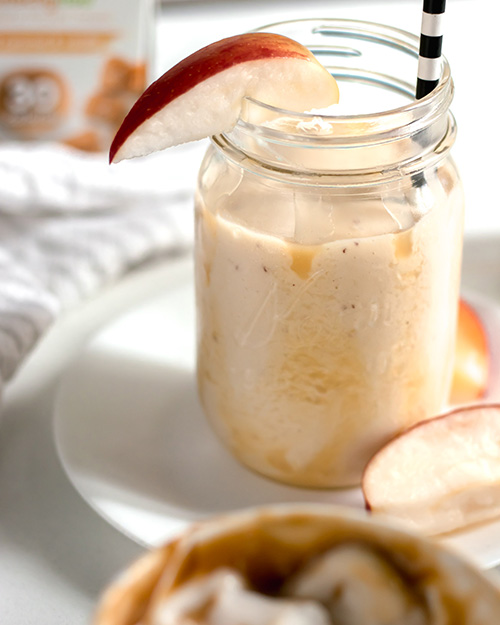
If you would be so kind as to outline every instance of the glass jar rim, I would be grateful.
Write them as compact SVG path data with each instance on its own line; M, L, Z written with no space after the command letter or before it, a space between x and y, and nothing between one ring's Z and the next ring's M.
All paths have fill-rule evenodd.
M400 137L415 133L432 123L436 116L440 116L448 111L453 97L453 83L448 62L444 54L441 58L441 72L438 84L434 90L419 100L413 99L402 105L377 112L342 114L323 112L297 112L273 106L250 97L244 98L241 115L237 125L249 131L257 131L275 139L283 137L283 133L251 120L265 116L269 118L287 117L307 124L317 118L321 118L333 130L328 136L307 134L307 140L319 144L332 141L340 144L357 142L361 133L365 141L377 141L382 135L388 139L390 135ZM315 33L321 30L332 32L347 32L358 38L389 46L418 59L419 49L419 37L405 30L375 22L338 18L308 18L272 23L258 28L253 32L276 31L291 26L310 25ZM400 88L409 96L411 85L408 83ZM286 132L288 136L292 135L294 140L303 135ZM382 82L387 76L381 74L378 78Z
M418 100L406 78L410 63L416 67L419 51L419 37L406 31L374 22L333 18L321 19L310 18L303 20L291 20L262 27L258 31L281 33L296 39L314 51L314 47L302 39L310 37L324 44L324 36L333 35L335 45L321 46L338 63L339 38L350 45L358 58L343 60L333 67L324 64L335 75L335 71L345 71L350 82L367 84L372 80L385 91L402 91L409 100L402 105L367 113L329 114L322 111L299 113L275 107L248 97L244 99L239 120L230 132L213 137L213 143L229 157L246 169L270 175L297 175L329 177L360 177L362 185L368 180L385 181L421 171L444 158L455 141L456 126L449 108L453 95L453 85L448 61L442 56L440 82L431 93ZM393 62L392 52L401 53L398 64Z

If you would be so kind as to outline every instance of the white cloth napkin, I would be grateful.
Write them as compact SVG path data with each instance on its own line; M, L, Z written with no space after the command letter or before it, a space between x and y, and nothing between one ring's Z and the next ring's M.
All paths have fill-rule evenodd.
M55 144L0 143L0 387L14 375L21 363L61 312L145 261L162 255L182 253L191 247L193 232L193 195L197 171L206 145L192 144L146 158L108 166L105 155L89 155Z

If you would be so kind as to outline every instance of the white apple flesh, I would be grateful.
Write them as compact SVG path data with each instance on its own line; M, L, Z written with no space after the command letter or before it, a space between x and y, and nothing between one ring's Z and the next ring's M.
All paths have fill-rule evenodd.
M266 104L296 112L303 112L315 108L323 108L338 102L338 87L334 78L309 50L294 40L273 33L247 33L218 41L194 53L169 70L149 87L137 101L123 122L114 139L110 149L110 162L145 155L175 145L229 131L237 123L244 97L250 97Z
M377 515L383 515L400 521L414 529L429 535L441 534L500 517L500 405L478 405L465 407L421 423L404 432L385 445L369 462L363 475L362 486L367 508Z

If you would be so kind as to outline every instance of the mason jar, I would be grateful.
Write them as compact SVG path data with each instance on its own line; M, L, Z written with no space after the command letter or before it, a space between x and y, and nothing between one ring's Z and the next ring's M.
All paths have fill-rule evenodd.
M198 329L198 389L203 408L216 433L242 463L261 474L292 485L323 488L358 484L367 461L386 441L405 428L439 413L447 404L451 382L458 302L463 228L463 196L459 176L450 154L457 129L449 108L454 90L448 62L443 58L440 82L432 93L418 101L414 99L419 38L401 30L361 21L331 19L286 22L261 29L287 35L308 46L339 81L341 103L329 110L297 114L246 98L238 124L230 133L213 137L200 171L196 202L196 288Z

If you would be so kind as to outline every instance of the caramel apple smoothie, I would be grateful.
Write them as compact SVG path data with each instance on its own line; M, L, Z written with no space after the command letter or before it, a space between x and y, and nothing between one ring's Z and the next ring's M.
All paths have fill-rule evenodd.
M185 58L148 87L127 115L110 148L110 162L144 155L181 143L211 136L213 140L201 167L196 202L196 289L198 320L198 386L202 404L218 435L243 463L268 477L299 486L332 487L359 483L365 464L384 442L409 425L436 415L447 402L453 363L462 239L462 190L450 153L457 129L449 109L454 92L448 63L442 58L438 83L428 96L415 100L415 85L418 38L395 28L354 20L293 20L215 42Z
M244 170L245 164L221 158L218 146L210 149L201 172L197 207L196 274L199 327L198 379L202 405L219 436L244 464L272 478L296 485L318 487L346 486L358 483L366 462L380 446L401 429L438 413L447 402L452 369L462 241L462 191L451 160L427 172L423 187L415 186L411 179L366 187L361 194L332 186L290 186L285 174L277 181L275 173L258 177Z

